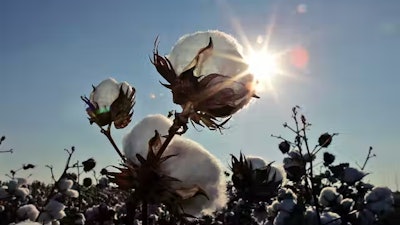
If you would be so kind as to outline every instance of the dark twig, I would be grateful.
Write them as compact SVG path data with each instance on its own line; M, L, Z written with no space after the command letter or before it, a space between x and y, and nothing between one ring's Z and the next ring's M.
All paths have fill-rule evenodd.
M63 172L59 178L55 183L48 195L46 201L44 205L44 207L48 204L51 198L53 197L55 189L56 189L58 184L62 178L66 175L67 171L70 167L69 165L70 163L71 158L75 150L75 147L73 146L72 145L71 150L65 149L64 149L68 154L68 158L66 162L65 168L64 168ZM40 217L40 215L44 212L42 211L41 210L36 220L36 223Z
M56 183L56 182L53 170L53 166L51 165L46 165L46 167L50 169L51 175L51 177L54 183Z
M359 168L362 170L364 170L366 165L369 160L370 159L377 156L375 155L377 154L370 154L372 153L373 147L371 146L370 145L369 150L367 156L364 162L362 167ZM359 166L358 163L357 165Z

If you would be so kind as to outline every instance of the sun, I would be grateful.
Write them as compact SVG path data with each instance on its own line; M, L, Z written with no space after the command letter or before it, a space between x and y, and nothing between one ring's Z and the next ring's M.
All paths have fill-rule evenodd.
M247 55L245 60L249 67L249 71L255 78L258 82L271 82L274 76L275 76L280 73L281 70L279 60L277 56L272 53L271 53L266 50L250 50L249 54Z

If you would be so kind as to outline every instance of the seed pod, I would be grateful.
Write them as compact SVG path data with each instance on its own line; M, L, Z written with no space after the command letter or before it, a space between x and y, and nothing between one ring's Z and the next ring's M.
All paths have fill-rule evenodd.
M86 178L84 178L83 182L83 186L88 187L92 185L92 179L88 177Z
M91 170L95 167L96 163L96 162L93 158L89 158L89 159L83 162L82 163L84 171L87 172Z
M324 165L327 166L333 163L335 159L335 155L332 154L327 152L324 152L323 158L324 160Z
M320 146L325 148L329 146L331 143L332 139L332 135L329 134L329 133L325 133L323 134L319 137L318 142Z
M288 152L290 149L290 145L288 141L282 141L279 145L279 147L280 151L284 154Z

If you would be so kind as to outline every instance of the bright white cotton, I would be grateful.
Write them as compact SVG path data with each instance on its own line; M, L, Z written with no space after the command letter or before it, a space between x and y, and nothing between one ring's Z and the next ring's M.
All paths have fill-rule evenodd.
M185 200L183 204L185 213L196 215L202 213L206 214L224 206L227 200L225 191L226 185L224 180L222 167L218 160L199 144L186 138L176 135L162 156L173 155L179 155L169 159L162 164L161 169L167 175L183 181L175 183L175 188L190 188L197 185L205 191L210 199L209 201L203 196L198 196L190 200ZM162 135L166 135L169 128L172 123L169 119L161 115L152 115L145 118L135 126L129 134L124 137L123 144L124 152L127 158L134 162L138 163L137 159L135 155L140 154L145 158L147 154L148 144L148 140L154 136L154 130L158 130Z
M189 65L199 52L199 50L207 46L211 36L213 43L213 48L211 52L201 54L199 58L199 64L194 73L195 76L208 75L214 73L220 74L233 77L244 72L248 69L248 65L244 62L242 54L242 47L237 42L235 38L230 35L220 31L214 30L209 31L203 31L190 34L181 37L172 49L170 54L167 57L170 61L177 75L179 75L186 70L187 70Z
M124 93L126 93L128 89L128 94L132 93L132 88L127 82L123 82L119 83L113 78L107 78L100 83L91 94L90 96L90 100L92 103L96 103L100 109L105 109L103 108L109 109L109 108L114 101L118 98L120 91L121 86Z

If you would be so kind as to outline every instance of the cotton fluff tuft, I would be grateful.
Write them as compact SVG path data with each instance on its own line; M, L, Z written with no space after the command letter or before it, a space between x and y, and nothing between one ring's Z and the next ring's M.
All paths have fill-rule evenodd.
M267 182L277 182L284 181L284 177L286 177L285 173L283 168L273 164L271 164L270 167L270 171L268 175ZM262 157L256 156L246 156L246 160L250 163L251 163L252 167L253 170L260 169L261 169L267 166L269 163L265 161Z
M24 220L28 219L32 221L35 221L39 214L39 212L35 205L31 204L26 204L28 205L24 205L18 208L17 212L17 216L18 216L20 220Z
M369 210L378 215L381 216L393 211L394 198L393 197L392 191L387 187L374 187L370 192L365 195L365 200L366 206Z
M197 185L205 191L210 199L209 201L203 196L198 196L183 202L184 212L193 215L198 215L201 213L208 214L224 206L227 200L225 191L226 187L224 179L222 166L217 159L199 144L186 138L179 136L175 136L163 154L165 156L178 154L178 156L173 157L164 162L161 166L161 170L167 175L178 179L183 182L178 182L174 183L174 188L190 188ZM161 135L167 134L168 129L172 123L169 119L161 115L150 115L137 124L128 135L124 137L123 144L124 153L129 160L138 163L136 156L137 153L145 157L147 156L148 146L148 140L154 136L154 130L158 130Z
M58 182L58 187L60 191L65 191L69 189L73 186L73 181L69 179L64 178L62 179Z
M266 166L267 166L267 165L266 161L262 158L257 156L247 156L246 158L247 162L251 163L252 167L252 169L260 169Z
M207 46L211 36L213 43L213 52L206 61L203 62L201 67L194 69L194 76L207 75L216 73L228 76L235 76L242 72L247 71L248 65L244 63L238 63L243 58L242 53L242 46L238 44L235 38L223 32L215 30L210 31L201 31L181 37L173 47L170 54L167 57L171 63L175 71L178 76L187 69L187 67L197 55L199 50Z
M127 82L123 82L119 83L113 78L109 78L104 80L95 88L95 91L91 93L90 98L91 102L93 102L97 103L98 107L101 109L105 108L108 109L113 102L118 98L120 91L121 86L124 93L126 93L126 91L129 95L131 93L133 89L132 88Z
M337 192L336 188L332 187L326 187L321 190L319 198L319 202L322 206L329 207L333 206L340 203L343 198L343 196Z

